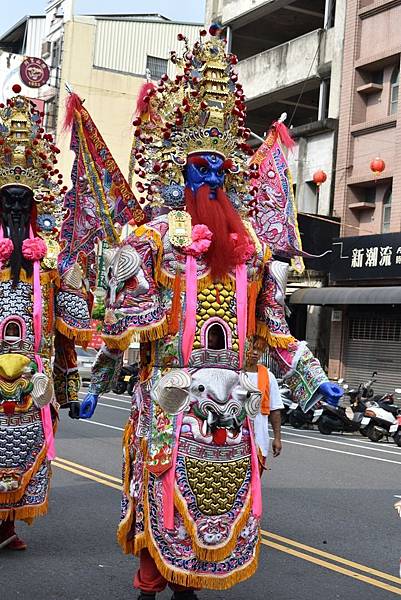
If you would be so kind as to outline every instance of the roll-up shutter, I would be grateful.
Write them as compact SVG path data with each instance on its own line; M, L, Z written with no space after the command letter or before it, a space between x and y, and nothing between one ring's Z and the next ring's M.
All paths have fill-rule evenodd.
M383 394L389 392L393 392L395 388L401 388L401 313L388 315L381 311L377 313L363 313L349 312L348 332L344 350L345 378L348 384L353 387L370 379L372 372L377 371L377 381L373 387L375 394Z

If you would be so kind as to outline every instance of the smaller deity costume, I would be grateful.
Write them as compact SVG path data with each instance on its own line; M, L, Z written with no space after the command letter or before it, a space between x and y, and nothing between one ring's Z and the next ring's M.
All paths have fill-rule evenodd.
M85 344L90 336L90 323L87 297L77 265L61 277L56 265L59 251L58 234L63 214L61 203L63 193L62 180L56 168L58 150L41 127L41 116L30 100L20 95L15 95L0 112L0 430L0 521L10 523L17 519L29 522L47 512L50 473L50 461L55 457L54 436L59 405L79 406L78 393L80 384L74 346L75 342ZM54 376L51 362L54 353Z

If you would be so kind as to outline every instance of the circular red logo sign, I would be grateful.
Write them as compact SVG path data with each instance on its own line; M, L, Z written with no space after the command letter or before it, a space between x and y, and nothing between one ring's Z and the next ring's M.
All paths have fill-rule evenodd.
M48 64L40 58L28 57L23 60L20 66L20 77L24 84L32 88L38 88L44 85L48 81L50 74Z

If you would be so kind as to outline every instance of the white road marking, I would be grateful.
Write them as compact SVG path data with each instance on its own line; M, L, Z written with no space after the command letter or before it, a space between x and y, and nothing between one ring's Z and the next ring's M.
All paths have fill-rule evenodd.
M91 424L101 426L108 428L114 429L115 430L124 431L124 428L111 425L95 421L88 419L79 419L79 422L82 423Z
M125 400L118 398L110 396L106 396L102 395L99 397L102 399L116 401L122 403L131 405L132 404L131 400ZM85 398L86 394L85 392L80 391L79 394L81 394L82 397Z
M327 448L323 446L308 444L302 442L298 442L287 440L282 441L287 444L291 444L308 447L314 449L320 449L325 451L343 454L354 456L366 459L371 460L396 464L401 466L401 461L396 461L394 460L377 457L351 452L331 448Z
M288 426L282 426L282 432L286 431L295 432L299 431L303 433L308 435L311 439L324 440L329 439L346 440L356 442L360 444L364 444L371 445L377 447L379 443L371 441L367 438L357 434L353 434L345 433L343 435L335 434L326 435L322 434L316 430L298 430Z
M366 450L371 451L394 454L401 458L401 447L399 451L395 450L388 450L381 448L377 448L372 441L372 445L363 446L359 444L355 444L347 442L336 441L329 438L319 438L314 436L310 436L292 432L284 431L283 434L286 435L292 435L292 436L304 438L312 440L316 440L322 442L328 443L348 446ZM397 448L394 445L393 448Z
M285 439L282 441L286 444L292 444L326 451L331 452L353 456L360 458L399 465L401 466L401 461L398 461L389 459L361 454L337 449L329 448L322 446L314 444L309 444L302 442L297 442ZM87 419L80 419L80 423L86 423L100 426L120 431L124 431L124 428L111 425L104 423L91 420Z
M98 402L98 406L101 406L110 408L118 410L127 411L125 412L130 412L132 411L128 408L112 405L100 402Z

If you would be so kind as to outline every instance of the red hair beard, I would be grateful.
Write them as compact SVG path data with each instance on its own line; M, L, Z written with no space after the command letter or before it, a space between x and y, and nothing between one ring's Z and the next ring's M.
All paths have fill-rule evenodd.
M207 226L213 235L211 244L205 256L206 263L210 269L214 281L233 271L242 260L234 250L234 246L231 234L237 234L236 245L242 246L250 243L249 237L240 217L234 209L223 188L217 188L216 193L216 198L210 198L210 189L209 185L202 185L195 194L187 185L185 191L186 207L192 219L192 226L202 224Z

